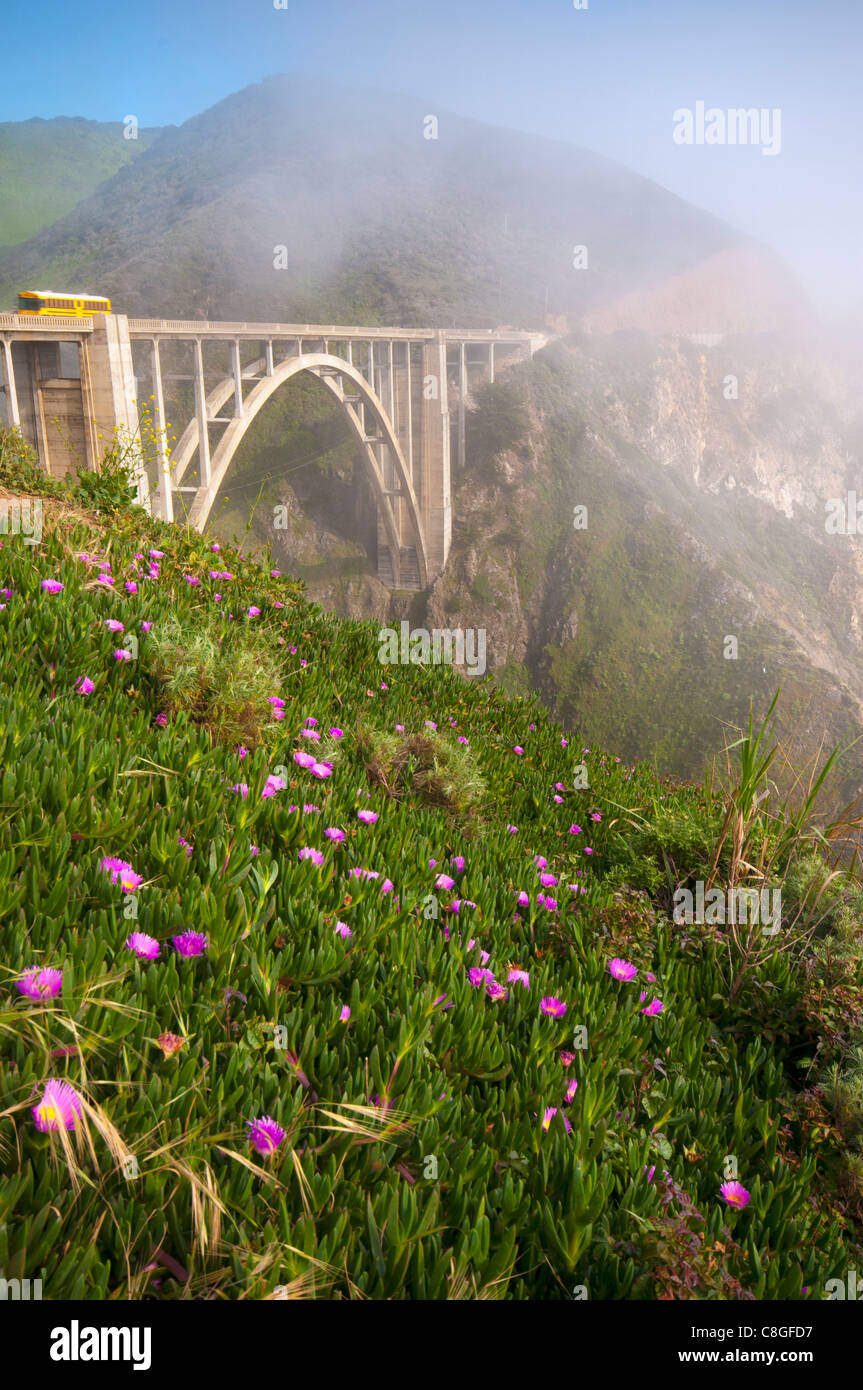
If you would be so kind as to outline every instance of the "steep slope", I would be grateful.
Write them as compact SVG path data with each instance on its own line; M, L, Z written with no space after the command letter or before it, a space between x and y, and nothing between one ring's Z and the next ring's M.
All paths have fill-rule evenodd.
M0 123L0 247L13 247L48 227L94 193L98 187L151 146L161 133L157 128L138 129L136 140L124 137L124 124L92 121L81 118L60 117L47 120L36 117L28 121Z

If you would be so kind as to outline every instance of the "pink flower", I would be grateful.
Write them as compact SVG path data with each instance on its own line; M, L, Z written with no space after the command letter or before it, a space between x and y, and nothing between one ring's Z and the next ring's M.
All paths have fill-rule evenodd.
M518 827L514 825L508 825L506 828L507 833L514 834L518 834Z
M542 1128L547 1132L550 1128L552 1118L558 1113L557 1107L547 1107L545 1111L542 1123ZM567 1134L571 1132L572 1127L568 1119L564 1116L564 1123Z
M95 688L93 681L85 676L80 676L74 687L77 692L85 695L93 692Z
M335 827L328 827L324 833L326 837L335 843L341 843L345 838L345 832L339 828Z
M184 577L185 582L191 586L196 586L200 584L201 580L197 577L186 574Z
M487 988L488 997L494 1002L505 1001L508 997L508 992L505 987L496 981L492 981Z
M478 987L486 982L494 982L494 977L492 971L478 967L474 967L468 971L469 982L474 987Z
M441 890L448 891L454 888L455 882L453 878L445 874L441 873L435 880L435 886Z
M301 860L311 860L316 866L320 867L324 862L324 854L312 847L306 846L298 851L298 858Z
M130 650L117 648L113 653L114 660L126 662L132 660L132 654Z
M581 827L577 825L571 825L569 833L574 834L581 833Z
M373 824L377 821L378 817L377 813L367 809L362 809L357 811L357 818L362 822L366 824Z
M137 585L134 581L125 581L124 587L128 593L132 595L137 594L138 590Z
M573 1100L578 1087L578 1080L574 1078L569 1080L565 1091L564 1102L568 1104Z
M557 877L549 873L540 873L540 881L543 887L547 887L556 886L559 881Z
M663 1011L663 1001L654 998L648 1006L640 1010L644 1015L651 1016L657 1015ZM642 1001L646 996L646 992L643 992L640 997Z
M54 968L46 968L32 967L24 972L16 984L20 993L33 1000L39 1000L56 997L60 993L62 986L62 971Z
M591 813L591 819L598 822L602 821L602 815L599 813Z
M123 632L123 624L117 620L113 619L106 619L104 624L109 631L114 632Z
M518 755L523 755L524 751L523 747L517 745L513 747L513 752Z
M148 553L151 559L156 560L164 558L164 553L156 549L150 549Z
M161 727L165 727L167 724L167 714L163 713L159 713L155 719L155 723Z
M316 761L314 756L302 750L296 750L293 755L294 761L301 767L305 769L309 769L314 767Z
M74 1088L67 1082L53 1079L46 1082L40 1103L32 1109L34 1120L38 1129L44 1133L61 1129L75 1130L77 1121L81 1116L81 1100Z
M151 630L153 625L151 621L143 621L141 625L141 630L145 633Z
M142 876L138 874L132 869L130 864L115 857L110 856L104 858L100 861L99 868L108 873L111 879L112 883L120 885L124 893L132 893L142 882Z
M242 799L247 799L249 790L248 784L244 783L239 783L237 784L233 784L231 790L241 795Z
M517 983L522 985L526 989L530 989L529 972L518 969L511 969L508 974L507 982L513 984Z
M158 940L144 933L134 932L126 939L125 948L134 952L140 959L151 960L158 958L161 949Z
M282 708L285 704L285 700L278 696L268 697L268 704Z
M260 615L261 611L259 607L254 606L250 606L247 611L247 615L250 617L255 617Z
M351 1013L350 1007L346 1005L343 1005L340 1014L340 1022L346 1022L350 1019Z
M253 1121L246 1122L249 1130L249 1141L256 1152L264 1156L272 1156L283 1141L286 1133L283 1128L267 1115Z
M542 1013L548 1016L556 1018L561 1018L566 1011L567 1006L565 1002L561 1001L553 996L547 996L542 998L540 1008Z
M262 799L271 797L277 792L285 789L287 785L285 781L279 776L270 774L267 778L266 782L261 794Z
M751 1194L739 1181L731 1181L722 1184L720 1188L720 1194L725 1202L731 1207L742 1208L748 1204Z
M320 733L316 730L311 728L304 728L300 730L300 736L306 738L311 739L315 741L319 741L321 737Z
M517 901L517 905L521 907L529 906L530 900L529 894L523 890L518 893Z
M186 931L172 938L173 944L178 953L187 958L201 956L208 947L208 941L206 935L190 930Z
M337 921L335 929L336 933L346 940L351 938L352 932L348 925L343 922Z
M46 592L53 594L61 592L64 587L61 581L53 579L46 579L41 582L41 588Z
M343 737L343 732L340 728L334 727L328 730L329 735L334 738L338 739Z
M313 762L312 770L312 775L322 780L326 779L332 775L332 765L327 762Z
M635 978L638 973L637 967L631 963L621 958L614 958L609 961L608 968L610 973L614 979L626 982Z

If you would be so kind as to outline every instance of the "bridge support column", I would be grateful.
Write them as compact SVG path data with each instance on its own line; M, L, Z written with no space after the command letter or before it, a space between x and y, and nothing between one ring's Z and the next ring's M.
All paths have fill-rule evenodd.
M195 355L195 381L196 411L198 423L198 455L200 484L204 487L210 485L211 467L207 413L206 390L201 339L197 337L194 341Z
M429 580L433 580L441 574L445 566L451 544L452 522L450 441L450 422L448 402L446 343L440 331L433 341L423 342L422 445L421 456L422 478L422 514L427 547Z
M88 467L93 470L98 467L104 449L110 447L118 430L129 439L140 438L135 381L128 321L125 315L96 315L93 324L93 330L86 344L86 363L93 416L94 457L88 458ZM146 473L142 468L137 471L138 499L143 505L148 502L149 489Z
M16 387L11 345L7 338L3 338L2 342L3 352L3 363L7 422L12 428L20 429L21 420Z
M158 439L159 472L158 491L161 520L173 522L174 518L171 470L166 441L166 426L159 343L157 339L153 339L151 345L151 368Z

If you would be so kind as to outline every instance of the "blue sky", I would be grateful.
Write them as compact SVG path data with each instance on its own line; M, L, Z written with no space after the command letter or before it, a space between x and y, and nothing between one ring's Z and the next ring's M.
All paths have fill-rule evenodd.
M273 0L77 0L64 6L35 5L32 0L4 0L2 30L10 79L0 90L0 121L69 114L114 121L134 113L142 125L178 124L231 93L274 72L300 71L429 98L429 111L447 108L497 124L543 133L608 154L778 248L825 310L841 309L863 296L863 83L863 0L589 0L585 11L566 0L290 0L287 9L276 9ZM781 109L781 150L772 158L753 145L679 145L673 139L673 112L702 100L708 107Z

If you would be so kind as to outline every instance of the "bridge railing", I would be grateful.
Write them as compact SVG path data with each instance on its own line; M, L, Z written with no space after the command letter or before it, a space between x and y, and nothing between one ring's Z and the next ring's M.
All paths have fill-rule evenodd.
M89 317L42 315L28 315L12 313L0 313L0 330L9 331L34 331L49 332L53 330L89 333L93 331L93 320Z

